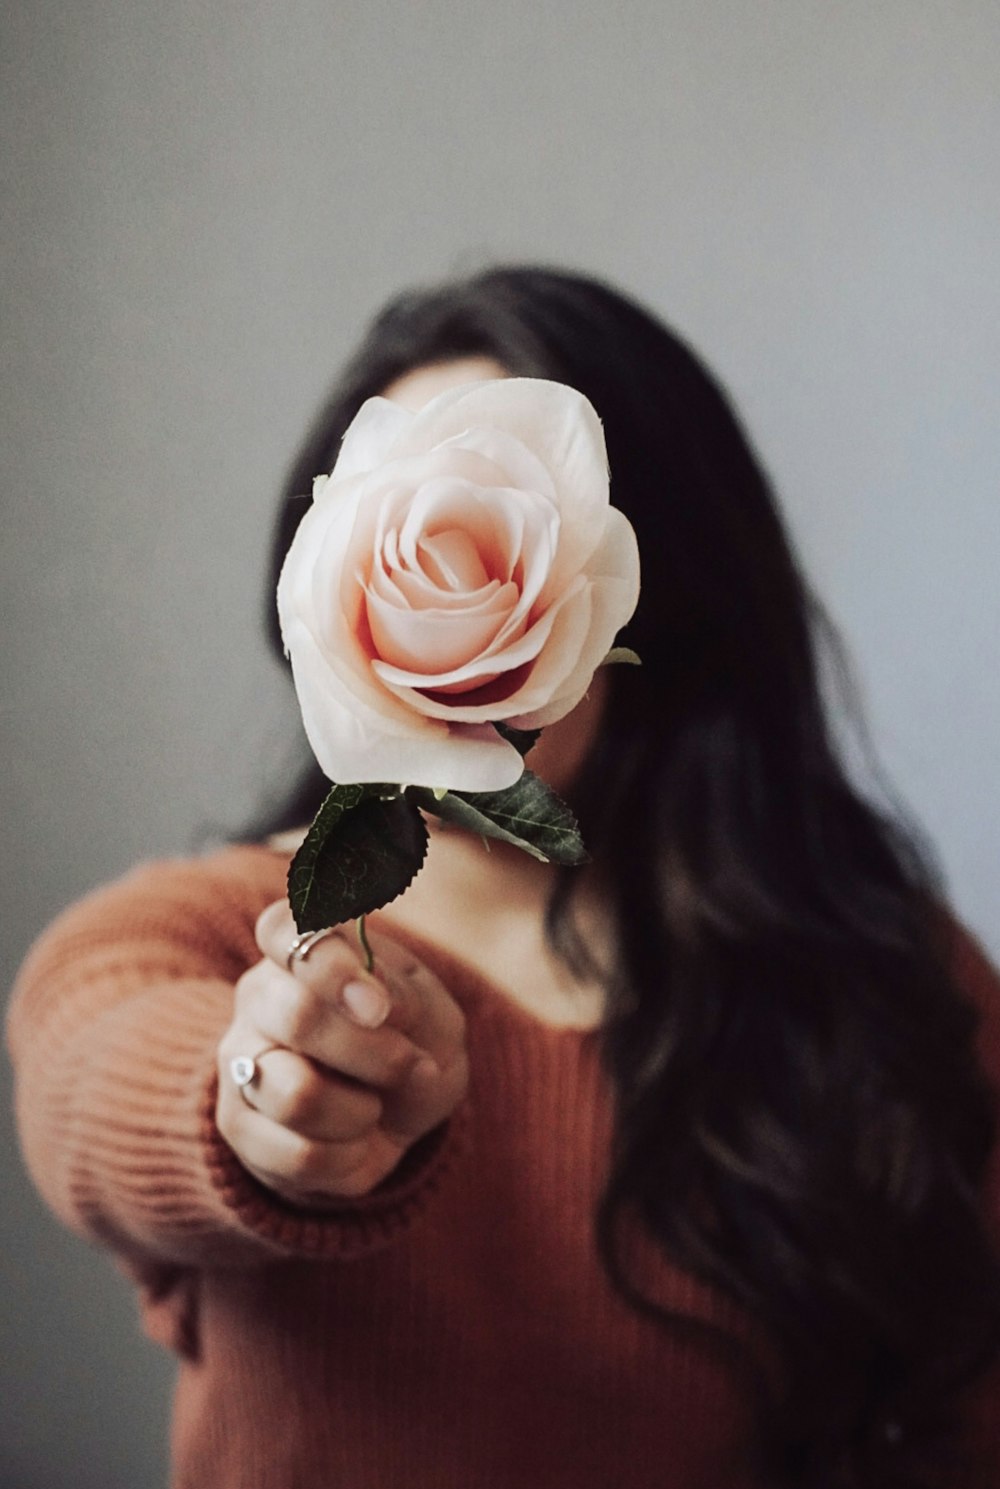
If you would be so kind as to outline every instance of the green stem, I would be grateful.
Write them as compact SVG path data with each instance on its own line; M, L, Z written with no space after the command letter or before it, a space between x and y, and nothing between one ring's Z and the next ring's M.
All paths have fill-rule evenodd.
M374 955L367 934L365 916L361 915L356 922L357 934L365 955L365 971L371 973L374 968Z

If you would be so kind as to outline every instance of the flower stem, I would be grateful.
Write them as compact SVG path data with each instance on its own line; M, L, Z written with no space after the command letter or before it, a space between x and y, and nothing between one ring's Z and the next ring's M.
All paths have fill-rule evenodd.
M367 934L365 916L361 915L356 922L357 934L365 955L365 971L371 973L374 968L374 955Z

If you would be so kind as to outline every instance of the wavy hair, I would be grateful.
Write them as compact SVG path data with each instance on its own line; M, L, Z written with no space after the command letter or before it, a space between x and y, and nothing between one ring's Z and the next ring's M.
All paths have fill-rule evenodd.
M293 464L276 533L270 595L315 474L332 468L342 434L362 401L413 367L466 355L489 355L515 375L554 377L585 392L604 422L615 501L635 525L643 561L643 597L625 638L643 657L642 669L612 668L604 725L572 794L615 925L617 950L602 1048L617 1100L613 1163L596 1222L599 1253L614 1283L634 1306L676 1328L681 1322L643 1293L630 1275L624 1236L637 1216L671 1259L734 1297L776 1344L783 1369L759 1393L761 1467L774 1484L843 1489L949 1483L948 1431L963 1389L996 1355L1000 1341L1000 1267L980 1214L980 1190L995 1131L991 1094L974 1055L975 1015L952 978L949 924L928 858L899 817L868 802L840 763L822 701L815 642L831 632L799 571L764 473L722 390L685 343L632 302L597 281L543 268L500 268L396 299L375 321ZM574 870L560 873L547 913L552 946L579 971L588 954L573 920ZM267 825L273 830L309 819L328 785L313 767ZM271 605L268 632L282 654Z

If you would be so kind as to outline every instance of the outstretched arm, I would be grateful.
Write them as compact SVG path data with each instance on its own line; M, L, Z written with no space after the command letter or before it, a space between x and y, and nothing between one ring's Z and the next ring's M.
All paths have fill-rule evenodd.
M254 1055L255 1047L235 1047L251 1031L256 999L242 990L271 974L249 972L260 965L280 972L273 959L262 960L253 932L260 912L282 892L286 862L261 848L233 848L202 860L146 866L67 911L43 936L21 969L10 1014L9 1040L17 1077L17 1106L25 1155L37 1185L56 1213L79 1232L124 1254L192 1264L248 1264L283 1254L347 1257L383 1243L420 1212L448 1164L456 1123L424 1135L399 1159L406 1137L425 1125L403 1109L400 1128L390 1099L381 1137L396 1144L397 1165L388 1182L379 1183L376 1164L365 1174L376 1186L363 1196L358 1171L337 1212L306 1208L300 1182L313 1190L316 1172L299 1143L290 1171L258 1152L248 1128L254 1116L233 1085L219 1094L219 1045L228 1030L234 1053ZM266 1059L268 1086L249 1094L251 1101L278 1099L278 1053ZM258 1118L297 1131L294 1105L265 1113ZM261 1028L270 1043L280 1031L296 1039L295 1024ZM405 1042L406 1032L389 1019L380 1034ZM327 1172L317 1185L333 1200ZM327 1142L323 1135L298 1134L308 1142ZM234 1024L234 987L242 988ZM381 1143L383 1173L389 1155ZM314 1065L316 1080L329 1079Z

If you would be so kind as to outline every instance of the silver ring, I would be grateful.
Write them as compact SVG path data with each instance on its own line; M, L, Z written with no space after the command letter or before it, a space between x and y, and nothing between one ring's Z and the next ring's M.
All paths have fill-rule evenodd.
M287 969L293 971L293 961L304 961L315 944L329 936L335 934L336 927L327 927L321 929L302 932L296 935L288 949L285 960Z
M248 1089L256 1085L260 1076L260 1062L266 1054L284 1047L279 1045L271 1045L258 1052L256 1056L239 1055L233 1058L229 1065L230 1076L237 1088L242 1099L253 1110L257 1110L249 1100L247 1094Z

